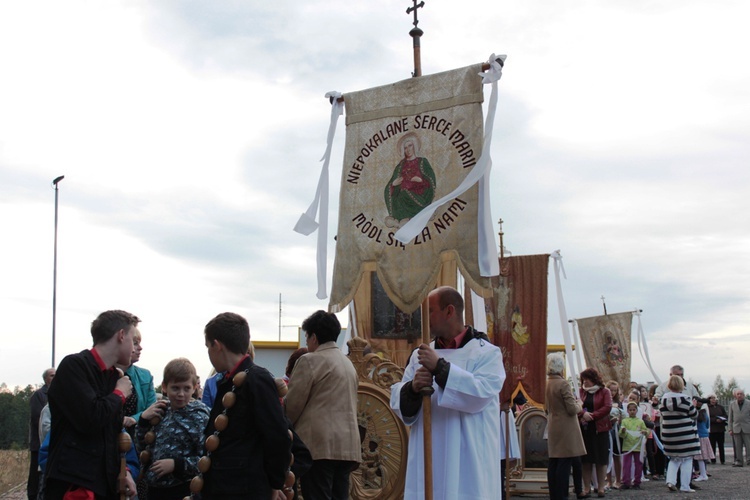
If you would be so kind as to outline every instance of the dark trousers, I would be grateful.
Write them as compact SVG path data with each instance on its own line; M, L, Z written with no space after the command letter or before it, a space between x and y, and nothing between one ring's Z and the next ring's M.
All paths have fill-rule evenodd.
M709 432L709 439L714 455L719 457L721 465L725 463L725 453L724 446L725 432L724 431L720 432ZM716 459L712 459L712 463L716 463ZM717 453L717 445L718 447L718 456Z
M654 457L654 473L660 476L664 476L666 471L666 458L662 450L655 446Z
M655 442L653 438L646 440L646 456L647 474L653 475L657 474L656 469L655 461L656 447Z
M347 500L349 492L349 477L350 473L358 464L352 461L330 460L314 460L311 468L304 474L300 480L302 494L305 500Z
M39 477L40 475L38 469L38 451L30 451L30 460L27 484L27 494L29 500L37 500L39 485Z
M506 459L502 459L501 462L501 469L500 467L501 475L501 492L502 490L501 496L502 500L506 500L507 496L506 495L505 483L507 472L507 464Z
M190 495L190 482L186 482L172 487L163 488L151 486L148 486L148 498L152 500L181 500Z
M47 477L45 485L45 500L62 500L66 492L79 487L67 482ZM113 495L112 497L108 497L99 495L95 495L95 500L119 500L119 495Z
M572 457L571 462L574 487L575 495L579 495L583 494L582 464L581 457L580 456L576 457Z
M568 498L569 484L569 479L571 472L573 457L565 457L563 458L549 458L549 463L547 472L550 500L563 500Z
M657 446L654 440L654 466L655 471L654 473L660 476L665 476L666 472L667 459L662 450ZM656 426L654 430L655 436L661 439L661 426Z

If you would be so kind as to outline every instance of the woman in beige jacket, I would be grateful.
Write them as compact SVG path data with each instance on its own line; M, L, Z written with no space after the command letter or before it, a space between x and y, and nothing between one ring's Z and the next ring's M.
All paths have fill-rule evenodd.
M334 314L320 310L309 317L301 324L306 334L309 352L298 359L290 378L286 400L286 412L301 439L307 446L312 456L313 462L311 469L300 478L302 494L306 500L341 500L349 498L349 476L362 460L361 441L357 417L357 400L358 376L352 363L335 344L342 328Z
M581 404L574 396L569 382L562 377L564 362L562 355L554 352L547 357L547 372L548 376L545 399L545 408L548 414L548 422L547 427L549 464L547 473L550 499L566 499L568 495L571 466L574 459L583 455L586 451L577 416L582 410Z

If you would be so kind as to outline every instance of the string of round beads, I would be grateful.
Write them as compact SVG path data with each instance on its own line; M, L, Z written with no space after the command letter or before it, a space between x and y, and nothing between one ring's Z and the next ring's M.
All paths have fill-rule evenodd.
M211 466L211 454L219 447L220 441L220 433L228 427L229 419L227 412L236 404L237 398L236 390L244 384L248 374L248 370L236 374L232 379L233 387L222 398L223 411L215 418L214 423L215 430L212 435L208 436L205 441L206 455L200 458L198 462L198 466L199 474L192 479L190 485L191 496L182 500L190 500L192 496L201 492L204 486L204 481L203 474L210 470ZM284 492L288 500L292 500L293 496L292 486L295 481L294 475L289 469L284 486ZM294 460L293 455L289 466L291 467ZM290 429L290 438L292 438L292 434Z
M151 449L153 444L156 440L156 436L153 428L161 422L161 417L155 416L149 420L151 427L149 431L144 434L144 441L146 445L145 449L139 454L139 460L141 464L141 474L145 474L147 467L151 463L153 456Z
M120 473L118 477L119 481L119 486L122 491L128 492L125 488L125 483L127 472L126 453L131 450L132 440L129 434L124 430L118 434L118 449L120 453L121 462L120 469Z

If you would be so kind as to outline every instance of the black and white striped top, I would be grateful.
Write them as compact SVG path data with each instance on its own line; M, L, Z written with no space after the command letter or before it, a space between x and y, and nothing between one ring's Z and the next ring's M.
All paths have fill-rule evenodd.
M661 437L664 447L665 455L673 457L688 457L700 454L700 446L695 423L698 413L689 396L684 394L669 392L663 395L660 408L661 416Z

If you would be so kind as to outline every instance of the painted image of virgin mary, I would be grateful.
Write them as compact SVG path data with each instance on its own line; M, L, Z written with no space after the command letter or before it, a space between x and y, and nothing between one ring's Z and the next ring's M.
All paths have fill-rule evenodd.
M399 227L405 223L433 201L436 187L436 180L434 172L428 160L419 156L420 142L418 136L413 133L407 133L399 141L397 149L403 156L395 168L391 178L384 190L385 203L389 214L385 221L387 227Z

